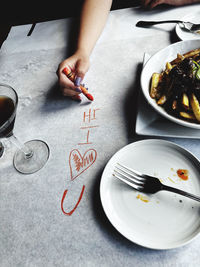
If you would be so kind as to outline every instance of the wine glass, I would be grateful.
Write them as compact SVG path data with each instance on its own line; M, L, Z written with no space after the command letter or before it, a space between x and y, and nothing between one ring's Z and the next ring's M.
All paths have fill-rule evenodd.
M13 161L14 167L20 172L26 174L30 174L35 172L39 170L44 166L48 159L50 153L48 145L44 141L38 140L32 140L27 142L23 144L19 141L13 133L14 124L15 120L17 107L18 103L18 96L15 90L11 86L4 84L0 84L0 138L4 138L9 139L12 143L16 145L18 149L15 153Z

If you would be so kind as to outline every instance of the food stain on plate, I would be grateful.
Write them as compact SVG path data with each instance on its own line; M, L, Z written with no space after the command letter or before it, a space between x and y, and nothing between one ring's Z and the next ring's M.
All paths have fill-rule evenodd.
M173 168L171 168L171 171L174 172L173 175L173 177L167 177L170 182L175 183L182 181L187 181L189 178L189 171L186 169L180 169L176 170Z
M177 177L178 175L179 179L179 183L181 180L186 181L187 181L189 177L189 173L187 169L180 169L176 170L173 168L171 168L172 173L173 172L177 172L176 173L172 175ZM146 203L148 203L150 201L148 197L142 194L137 194L136 198ZM175 182L171 177L167 177L167 178L170 182L174 183L178 182L177 179L176 180ZM159 179L161 183L164 183L164 179L157 178ZM157 175L153 174L156 176L159 176ZM182 202L182 201L183 200L179 201ZM159 201L156 202L159 203Z
M171 182L175 183L175 182L172 178L168 177L168 178Z
M188 180L188 170L184 169L178 169L177 172L178 177L183 180L185 181Z
M141 200L142 201L147 203L148 201L149 203L149 200L146 196L139 194L136 196L136 198Z

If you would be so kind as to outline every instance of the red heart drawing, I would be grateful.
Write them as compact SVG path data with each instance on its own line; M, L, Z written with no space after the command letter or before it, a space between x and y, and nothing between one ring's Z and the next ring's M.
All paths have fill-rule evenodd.
M78 149L75 149L71 151L69 157L69 164L70 168L71 180L73 180L86 170L95 162L97 155L97 154L96 150L92 149L87 150L84 154L83 157L81 154Z

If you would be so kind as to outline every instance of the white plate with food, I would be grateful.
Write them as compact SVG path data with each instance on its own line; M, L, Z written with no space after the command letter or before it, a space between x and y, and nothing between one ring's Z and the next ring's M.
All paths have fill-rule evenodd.
M200 197L200 180L199 176L200 164L198 159L189 152L176 144L168 141L153 139L148 139L129 144L117 152L109 161L106 166L102 175L100 186L100 195L103 208L108 218L114 227L125 237L136 244L153 249L170 249L179 247L187 244L199 234L200 230L200 221L199 217L200 207L200 203L185 197L166 191L161 191L155 194L145 194L134 190L133 188L122 182L112 175L115 166L118 162L138 171L160 178L163 183L189 192L194 194ZM187 179L178 176L180 168L187 171Z
M180 125L196 129L200 129L200 97L199 93L200 85L200 40L189 40L187 41L181 41L171 45L159 51L148 60L143 69L141 75L141 85L144 96L150 105L159 113L166 118Z
M185 127L175 123L170 120L167 119L162 116L157 112L149 105L144 97L142 92L139 92L138 97L138 109L136 118L135 129L136 134L141 135L149 136L170 137L185 138L200 139L200 136L199 131L193 128ZM147 60L152 56L147 53L144 53L143 62L143 67L147 61Z
M178 124L174 123L170 120L167 119L162 116L151 107L146 101L146 100L141 92L138 97L138 108L135 126L135 132L137 135L146 136L151 137L149 136L166 137L171 137L193 139L200 139L200 136L199 131L193 128L185 127Z
M200 41L200 31L195 32L197 33L190 32L186 30L178 24L177 23L175 30L177 35L180 39L180 40L184 40L199 39ZM196 24L200 24L200 11L196 11L198 12L195 12L188 14L182 18L180 20L188 22L191 22Z

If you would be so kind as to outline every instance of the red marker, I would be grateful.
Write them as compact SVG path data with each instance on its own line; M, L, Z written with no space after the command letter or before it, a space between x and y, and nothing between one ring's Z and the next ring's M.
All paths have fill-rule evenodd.
M75 76L71 71L71 69L70 71L67 67L63 69L63 73L73 82L74 82ZM80 85L80 88L83 94L91 101L95 100L94 99L92 95L88 93L87 89L82 85Z

